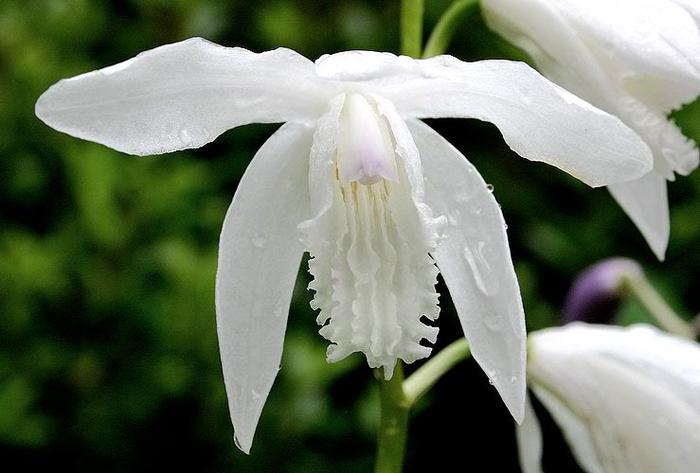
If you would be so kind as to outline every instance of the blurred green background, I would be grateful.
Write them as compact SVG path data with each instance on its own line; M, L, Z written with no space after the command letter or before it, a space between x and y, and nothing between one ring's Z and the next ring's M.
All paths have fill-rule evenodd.
M398 50L398 2L259 0L255 2L204 0L90 1L84 0L1 0L0 7L0 459L25 471L48 467L85 472L141 471L156 468L172 471L309 472L370 471L373 458L378 405L372 376L359 354L333 366L324 362L325 345L313 321L306 272L301 270L290 317L282 369L264 411L250 457L235 449L218 357L214 310L214 281L218 235L224 214L248 161L276 126L247 126L229 132L202 149L141 160L52 131L33 116L35 98L57 80L125 60L143 50L193 36L259 51L286 45L311 58L346 49ZM503 206L531 330L559 323L557 314L574 274L601 258L619 254L638 259L673 306L688 318L700 308L700 171L671 185L673 234L666 264L657 263L639 234L604 190L591 190L554 168L527 162L508 151L495 127L472 120L443 120L430 122L477 165ZM472 360L447 375L416 411L412 422L406 471L417 471L449 462L471 470L518 471L512 422L494 389ZM463 60L522 56L486 30L479 17L467 19L450 52ZM555 439L546 443L545 462L555 471L577 471L563 442ZM440 348L462 334L443 284ZM689 136L700 139L700 105L692 105L676 115ZM430 29L449 1L427 1L426 24ZM622 308L625 321L645 319L646 314L631 302Z

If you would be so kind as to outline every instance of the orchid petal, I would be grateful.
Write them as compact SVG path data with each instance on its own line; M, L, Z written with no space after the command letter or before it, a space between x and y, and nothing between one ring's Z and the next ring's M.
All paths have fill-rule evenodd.
M499 206L481 176L462 154L428 126L417 120L411 120L408 124L421 156L426 184L426 201L436 215L446 215L449 221L442 240L433 255L448 287L474 358L482 367L500 394L514 418L520 423L524 415L526 342L524 314L519 288L511 259L503 217Z
M695 19L696 23L700 26L700 4L695 0L671 0L680 5Z
M290 301L304 248L298 240L297 225L309 215L308 166L313 129L297 124L285 124L261 148L251 162L241 180L225 219L221 235L216 290L217 326L223 369L231 416L239 448L248 454L263 406L279 369Z
M566 89L593 103L603 107L616 101L615 86L587 45L582 40L575 29L559 11L555 2L544 0L482 0L482 13L489 27L528 53L536 63L538 69L548 78L558 84L566 84Z
M555 421L560 427L577 461L587 473L606 473L599 461L596 452L596 447L591 436L591 432L588 430L585 419L578 418L574 412L564 403L564 401L548 391L544 388L533 384L532 389L536 396L547 409Z
M36 103L36 115L50 126L73 136L97 142L129 154L146 155L199 147L211 141L228 129L248 123L269 123L312 120L318 116L330 97L321 80L316 75L313 63L295 52L282 48L257 54L241 48L226 48L199 38L191 39L155 48L116 65L60 81L45 92Z
M416 62L419 73L401 83L383 87L382 95L392 101L402 115L420 118L470 117L492 122L500 129L506 141L515 152L528 159L554 165L592 186L599 186L630 180L648 172L652 166L652 157L648 146L632 131L618 119L581 100L543 77L526 64L509 61L485 61L465 63L447 55Z
M575 356L582 353L592 356L607 358L644 374L655 380L657 384L665 386L690 406L700 416L700 347L697 343L674 336L648 325L635 325L625 328L613 326L574 323L560 329L539 330L532 338L545 343L548 348L568 356Z
M670 222L666 179L656 172L652 171L641 178L630 182L620 183L609 186L609 190L615 199L635 224L642 234L657 257L663 261L670 236Z
M645 99L646 104L667 112L694 99L700 92L700 34L690 12L673 3L682 3L682 0L622 0L611 3L606 0L577 1L565 0L554 2L546 0L483 0L484 14L490 27L528 52L546 76L587 100L616 115L615 105L621 91L625 90Z
M583 324L573 324L565 328L549 329L531 335L531 357L528 366L528 375L537 395L549 409L557 404L566 409L554 408L552 413L562 428L582 466L600 465L599 471L647 473L666 471L689 473L697 471L697 448L700 443L700 413L697 409L697 398L700 349L696 344L647 328L590 327ZM565 411L567 416L565 422L560 422Z
M541 461L542 457L542 433L540 425L535 412L533 408L529 397L526 396L523 422L516 427L516 437L517 441L520 466L523 473L542 473Z
M672 0L619 0L615 2L604 0L588 0L584 2L572 0L558 1L558 9L576 29L582 40L586 41L603 63L613 70L617 69L621 77L625 77L628 86L638 91L636 95L645 97L648 103L652 103L667 112L692 100L700 93L700 32L691 15Z

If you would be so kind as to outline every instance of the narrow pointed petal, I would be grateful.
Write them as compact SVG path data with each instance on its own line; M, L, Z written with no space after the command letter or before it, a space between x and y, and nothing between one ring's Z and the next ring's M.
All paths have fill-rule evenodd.
M309 216L308 165L313 130L301 125L288 124L281 127L260 149L249 165L239 185L224 222L220 242L216 289L217 326L224 377L237 444L244 452L249 453L256 426L266 399L279 369L290 301L304 248L298 240L297 225Z
M618 119L590 105L546 79L524 63L497 60L465 63L447 55L415 62L414 77L397 84L391 84L383 88L382 95L393 101L402 115L420 118L458 117L465 118L476 118L494 123L501 131L505 140L514 151L527 159L544 162L556 166L591 186L599 186L628 181L641 176L650 170L653 163L650 149L638 136Z
M695 343L664 334L655 329L636 327L630 329L573 324L565 328L549 329L534 333L530 340L531 357L528 366L528 375L537 395L550 410L564 432L581 466L600 465L599 472L644 473L669 472L692 473L697 471L697 451L700 446L700 415L697 398L700 349Z
M200 38L194 38L156 48L116 65L60 81L46 91L38 100L36 106L36 115L51 127L76 137L97 142L128 154L147 155L199 147L211 141L228 129L248 123L271 123L308 120L318 116L330 97L322 81L316 76L314 64L293 51L282 48L257 54L241 48L226 48Z
M530 400L526 396L523 422L516 427L516 437L517 441L520 466L523 473L542 473L541 458L542 460L542 433L540 425Z
M670 234L670 222L666 178L655 172L651 172L643 177L634 181L616 184L609 186L609 190L615 199L638 228L659 260L664 260Z
M500 394L514 418L520 423L523 417L526 385L525 381L526 341L524 314L519 288L510 255L505 224L500 208L483 179L463 155L432 129L420 121L412 120L408 124L421 156L426 184L426 201L436 215L446 215L449 220L443 238L433 255L449 289L472 353Z

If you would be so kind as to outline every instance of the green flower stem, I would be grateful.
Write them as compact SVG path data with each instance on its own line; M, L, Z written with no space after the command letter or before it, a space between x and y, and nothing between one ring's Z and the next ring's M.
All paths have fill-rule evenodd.
M402 362L398 362L392 378L388 381L383 379L383 373L380 369L375 372L379 380L380 386L380 405L381 413L375 473L400 473L403 465L408 427L408 418L410 409L437 381L441 377L459 362L469 357L470 349L465 339L460 339L442 350L428 361L408 378L404 380L403 367Z
M459 23L467 12L471 12L477 8L479 4L479 0L455 0L445 12L438 21L429 38L423 54L424 58L432 57L445 53Z
M422 42L424 6L424 0L401 0L400 28L401 30L401 53L410 57L419 58L422 50Z
M408 418L410 406L406 402L402 386L404 379L402 362L398 360L391 380L383 380L383 370L377 370L376 374L380 379L380 398L381 412L376 461L375 466L375 473L401 473L403 464L408 427Z
M403 384L404 395L405 399L409 406L413 406L437 381L444 374L461 361L467 359L470 355L470 349L466 339L461 338L443 349L412 374Z
M671 333L687 338L694 339L695 335L694 331L689 324L678 315L666 302L662 297L643 275L641 276L628 276L623 279L623 287L631 293L644 307L663 329Z

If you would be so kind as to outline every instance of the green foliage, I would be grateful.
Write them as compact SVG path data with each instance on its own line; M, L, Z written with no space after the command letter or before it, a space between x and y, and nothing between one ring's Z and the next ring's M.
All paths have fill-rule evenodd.
M213 297L218 233L229 201L248 162L274 126L248 126L232 131L204 149L153 158L130 158L96 144L79 141L49 129L33 116L36 97L58 79L114 63L161 44L199 35L223 44L261 50L287 45L310 57L345 49L398 50L398 2L261 0L257 2L201 0L90 1L86 0L5 0L0 3L0 203L0 450L4 459L15 459L28 467L65 465L70 471L130 471L150 468L205 471L367 471L371 465L377 417L376 391L361 356L332 366L324 362L325 343L317 334L308 300L306 271L301 271L293 304L282 369L263 415L251 458L235 450L218 356ZM698 309L700 297L693 287L700 274L700 172L670 186L673 211L672 240L666 264L656 262L642 239L605 190L591 190L554 169L525 161L509 152L494 127L473 121L440 121L431 123L476 164L503 204L531 330L558 323L557 313L574 273L597 260L617 253L641 260L677 310ZM410 471L432 458L420 446L434 445L440 432L419 429L443 413L491 422L509 433L507 414L481 374L470 368L434 391L434 404L419 413L408 457ZM489 32L478 17L467 19L450 52L463 59L524 56ZM440 346L461 335L448 299L445 295ZM700 139L700 106L696 103L677 114L688 134ZM475 413L453 397L458 390L483 400L483 412ZM448 1L427 2L427 31ZM626 320L646 319L640 307L626 307ZM469 437L476 455L480 441L489 442L488 432L481 440Z

